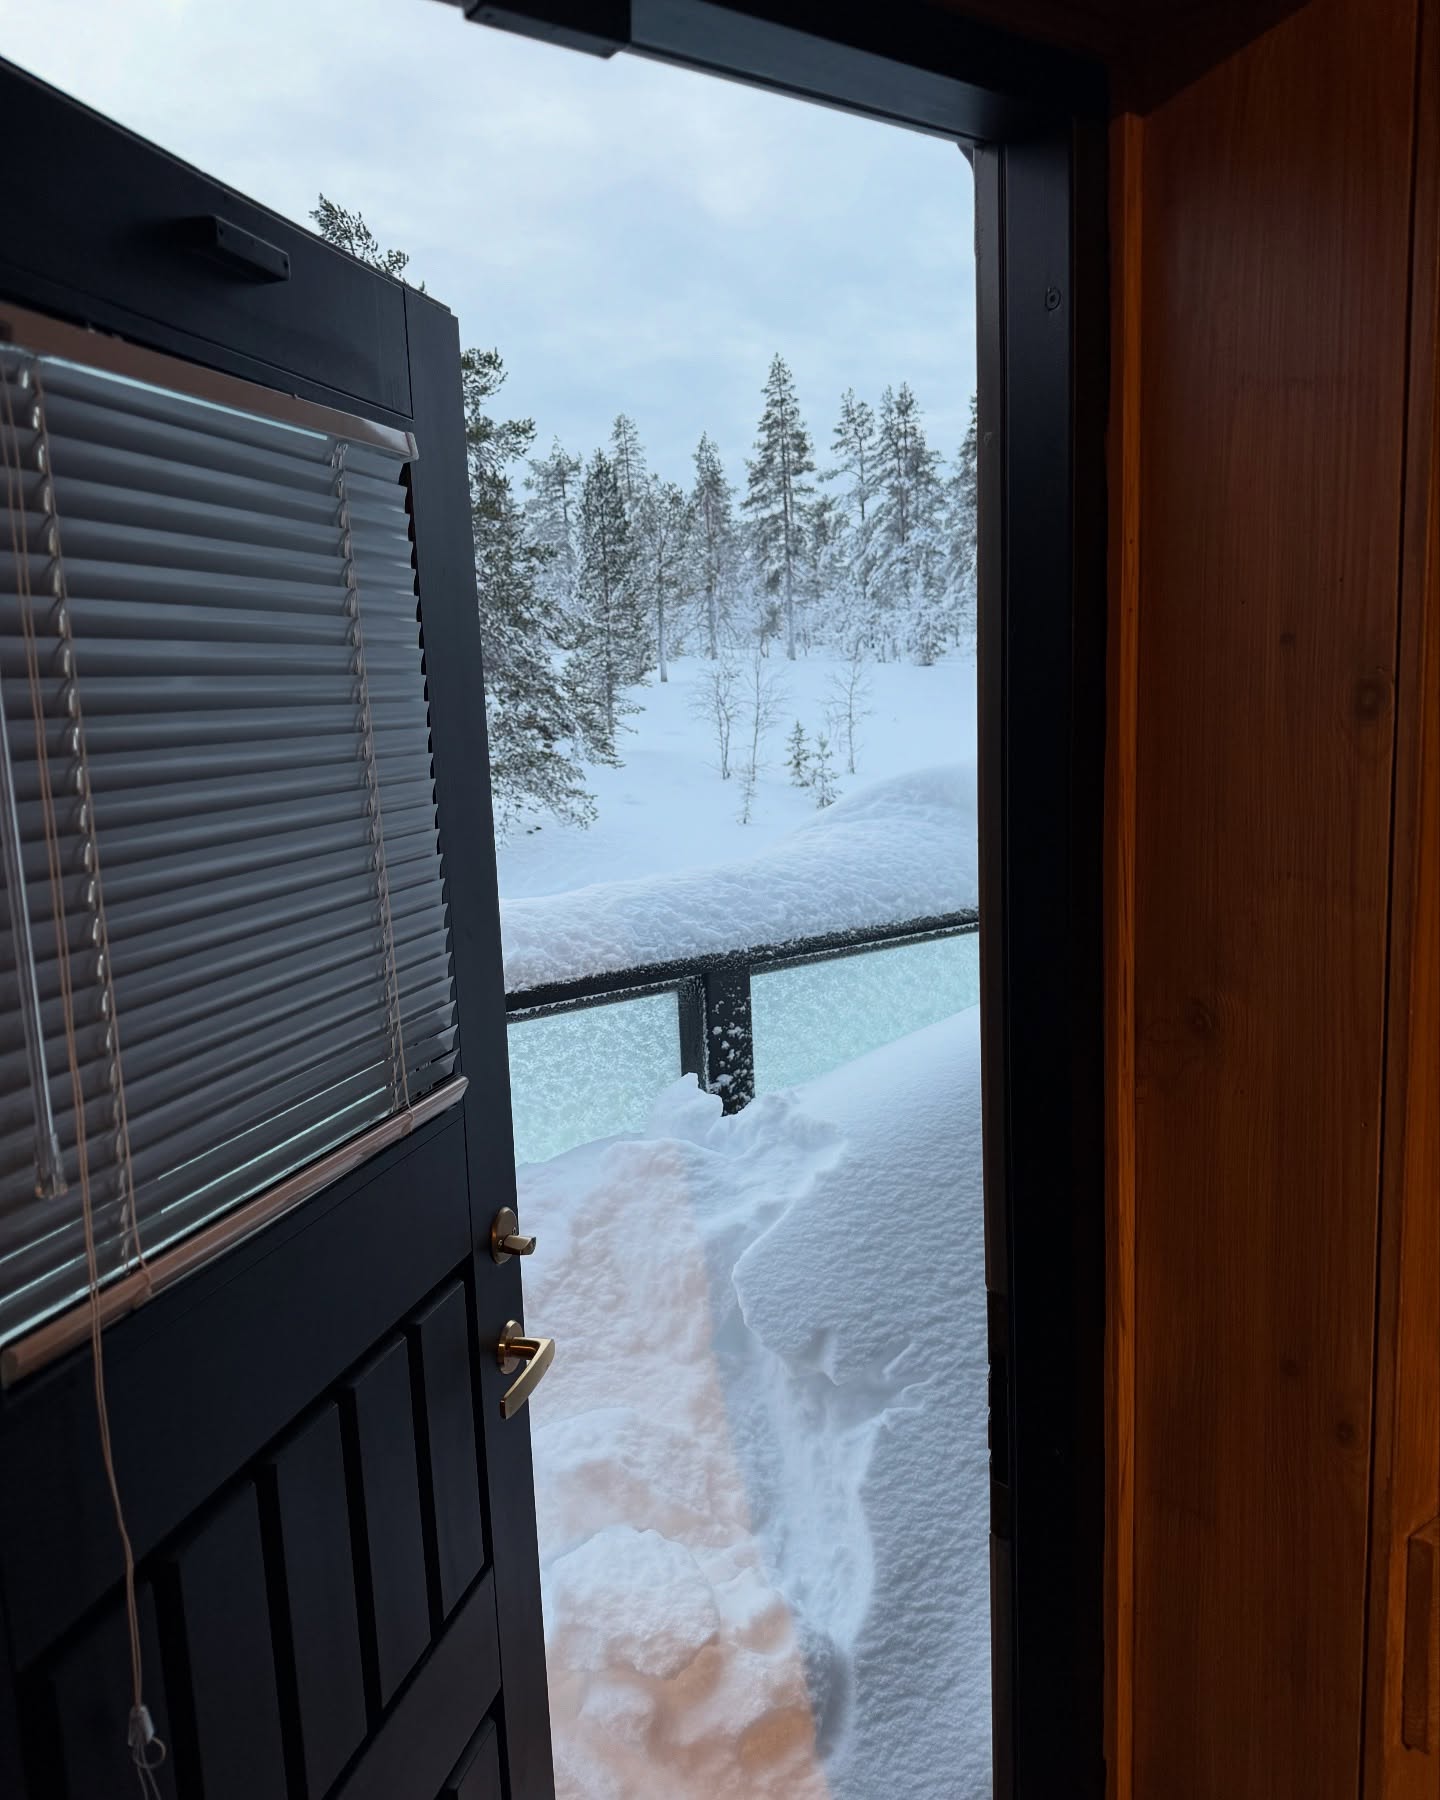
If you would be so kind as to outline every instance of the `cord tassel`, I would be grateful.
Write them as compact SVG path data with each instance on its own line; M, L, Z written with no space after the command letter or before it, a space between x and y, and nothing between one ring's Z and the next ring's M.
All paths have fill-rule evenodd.
M147 1706L142 1702L134 1706L129 1714L128 1737L132 1760L144 1800L163 1800L154 1772L165 1762L168 1753L166 1744L157 1735Z

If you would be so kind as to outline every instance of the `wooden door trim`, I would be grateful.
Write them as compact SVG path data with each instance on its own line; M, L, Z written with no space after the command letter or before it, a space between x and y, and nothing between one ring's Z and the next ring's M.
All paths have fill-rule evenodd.
M1440 1791L1440 1734L1431 1732L1426 1751L1404 1743L1408 1570L1411 1539L1440 1511L1440 2L1423 0L1419 5L1407 391L1400 560L1388 987L1382 1122L1365 1708L1363 1726L1363 1792L1369 1800L1433 1800ZM1432 1688L1440 1677L1440 1659L1431 1658L1428 1675Z

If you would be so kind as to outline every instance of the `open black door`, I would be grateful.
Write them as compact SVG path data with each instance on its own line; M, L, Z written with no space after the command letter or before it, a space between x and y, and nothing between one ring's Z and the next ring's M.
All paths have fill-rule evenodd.
M527 1412L501 1398L546 1351L527 1340L504 1369L496 1347L521 1312L520 1261L492 1256L492 1223L515 1200L500 950L456 323L437 302L370 270L9 67L1 67L0 131L13 177L0 256L0 329L8 519L0 631L19 854L3 945L7 1070L21 1070L32 1027L50 1074L3 1121L17 1141L55 1143L65 1192L16 1208L0 1261L5 1317L0 1445L0 1793L15 1800L89 1800L136 1791L126 1734L132 1694L122 1549L101 1452L85 1278L44 1240L77 1232L76 1117L89 1120L91 1154L111 1153L114 1081L101 1078L71 1114L50 962L73 927L72 974L102 987L94 1054L120 1063L129 1102L130 1195L149 1261L138 1270L123 1201L95 1197L110 1440L134 1558L145 1701L168 1751L144 1791L209 1799L537 1800L552 1790ZM340 1033L372 957L379 1046L316 1077L321 1023ZM242 1137L235 1109L270 1083L264 1152L182 1176ZM50 919L46 851L57 846L74 912L62 929ZM96 850L110 918L86 931ZM350 682L339 697L306 688L324 666ZM210 1069L225 1069L226 1100L203 1101ZM183 1141L167 1112L196 1093ZM181 904L174 891L204 877L208 899ZM268 973L252 952L281 926Z

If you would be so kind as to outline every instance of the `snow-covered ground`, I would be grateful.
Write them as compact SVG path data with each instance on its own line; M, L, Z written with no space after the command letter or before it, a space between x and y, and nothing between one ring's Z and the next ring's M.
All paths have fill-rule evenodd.
M978 1011L973 1008L728 1117L688 1080L664 1090L642 1134L595 1143L521 1171L521 1215L543 1244L526 1269L527 1309L561 1343L553 1372L531 1402L557 1773L561 1800L974 1800L990 1794L984 1323Z
M785 766L785 738L798 719L812 742L826 723L845 664L822 652L788 663L777 648L765 664L786 695L761 751L760 780L751 824L741 825L739 779L721 780L711 731L693 709L710 664L695 655L675 659L667 683L654 682L629 694L643 708L621 735L622 768L590 767L586 780L598 803L598 820L586 829L546 822L540 829L516 835L498 851L500 894L508 901L741 860L816 815L814 796L790 783ZM870 665L865 673L870 692L858 728L857 773L851 777L839 746L838 788L842 798L876 781L940 765L974 763L976 706L974 659L957 655L927 668L899 662ZM739 766L745 729L742 707L731 758Z
M561 1343L554 1371L531 1403L557 1776L561 1800L976 1800L991 1792L977 939L971 935L755 976L753 994L758 1099L733 1118L679 1073L678 1021L673 993L512 1025L511 1064L523 1220L542 1245L525 1270L527 1314ZM797 718L812 742L832 721L840 663L820 655L789 665L776 654L770 672L789 690L767 739L750 822L742 824L740 780L722 781L695 699L708 665L682 657L667 684L640 689L621 768L588 771L600 815L589 831L548 825L501 848L500 875L508 988L970 908L976 904L975 693L971 661L870 668L854 776L840 767L837 802L821 810L785 769L785 740ZM742 712L731 756L738 767L748 752Z

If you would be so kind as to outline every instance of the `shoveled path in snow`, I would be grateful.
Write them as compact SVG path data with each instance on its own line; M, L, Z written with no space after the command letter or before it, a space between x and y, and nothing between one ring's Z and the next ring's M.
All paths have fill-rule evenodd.
M665 1090L643 1135L591 1145L521 1172L523 1218L542 1242L526 1273L528 1312L560 1341L555 1369L532 1403L551 1690L560 1800L877 1800L978 1800L990 1794L983 1249L981 1232L978 1013L972 1009L729 1118L689 1081Z

